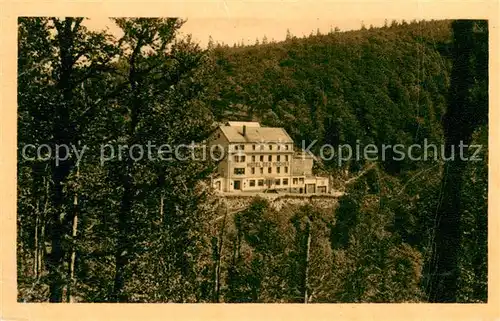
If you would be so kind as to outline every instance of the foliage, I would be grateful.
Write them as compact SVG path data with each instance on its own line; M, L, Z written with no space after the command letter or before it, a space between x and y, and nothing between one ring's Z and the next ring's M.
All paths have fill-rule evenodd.
M443 198L449 194L459 200L460 240L457 244L457 302L485 302L487 298L487 236L488 136L487 117L475 118L477 110L485 114L487 103L487 24L478 21L461 39L451 21L392 22L383 27L312 35L301 39L289 33L282 43L263 39L254 45L229 47L211 42L205 51L188 37L178 37L184 21L174 18L126 18L112 19L124 33L121 38L85 29L82 18L47 18L19 18L18 67L18 301L45 302L423 302L431 300L433 244L441 234L436 219L443 207ZM200 144L211 134L217 121L239 118L260 121L263 125L284 127L300 148L317 140L311 151L318 153L321 144L363 146L370 144L448 144L452 127L466 126L471 143L483 145L482 160L465 164L453 173L462 181L451 195L442 181L450 165L432 156L427 160L394 160L390 151L383 161L372 162L355 158L340 165L334 160L317 162L315 169L334 178L337 188L346 192L332 209L319 208L312 199L307 205L286 204L279 211L265 199L257 198L242 212L232 213L208 187L215 164L209 160L164 160L146 150L140 161L130 149L132 145ZM37 153L26 144L47 144L53 151L63 143L85 151L81 160L72 150L62 163L41 149L45 160L24 158L22 152ZM466 63L468 79L457 74L457 44L473 39L474 47ZM116 157L101 163L102 145ZM453 100L460 81L468 88L458 100ZM129 146L119 152L118 144Z

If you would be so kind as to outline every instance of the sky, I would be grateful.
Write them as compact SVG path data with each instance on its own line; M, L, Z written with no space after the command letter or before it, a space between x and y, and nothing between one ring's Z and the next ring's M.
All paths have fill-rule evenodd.
M111 32L119 36L119 29L110 22L108 16L137 16L148 17L152 16L177 17L188 19L179 32L190 35L203 46L207 44L210 35L215 42L231 45L237 43L254 44L257 37L260 41L265 36L269 41L273 39L277 41L284 40L288 30L295 36L309 35L319 29L321 33L327 33L336 26L342 31L360 29L362 24L366 26L383 26L386 19L389 23L393 20L402 21L440 19L464 17L464 12L469 14L468 18L484 18L493 9L491 0L469 0L465 2L460 0L435 1L427 0L320 0L215 0L175 2L160 0L144 0L144 3L116 3L112 1L96 3L87 8L91 14L85 24L92 29L100 29L108 27Z
M194 40L198 42L203 46L207 45L210 35L215 42L231 45L237 43L254 44L257 38L261 41L264 36L269 40L281 41L285 39L288 30L295 36L309 35L312 31L315 34L318 29L322 33L327 33L336 27L343 31L350 30L360 29L363 23L367 28L371 25L376 26L383 26L385 19L381 18L361 19L336 19L318 18L296 19L262 18L233 18L229 17L225 18L197 18L186 17L187 21L180 30L181 35L191 34ZM109 19L99 17L95 18L89 17L85 24L90 28L96 30L107 28L114 34L118 36L121 34L119 30Z

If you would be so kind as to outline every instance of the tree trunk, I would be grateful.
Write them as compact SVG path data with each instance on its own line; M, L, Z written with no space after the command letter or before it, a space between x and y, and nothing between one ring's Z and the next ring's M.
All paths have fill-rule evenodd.
M129 298L128 294L123 291L126 277L126 268L132 251L132 247L130 239L130 226L129 219L132 208L135 192L135 188L132 175L133 167L133 160L128 156L125 162L125 167L122 179L123 192L118 219L118 232L117 247L115 257L115 275L113 291L111 298L114 302L127 302ZM129 60L129 70L128 81L131 91L130 125L128 129L128 147L136 143L136 128L139 121L140 113L142 102L140 98L141 89L136 68L136 59L143 45L144 38L139 37L134 49Z
M471 90L477 82L475 67L471 64L477 56L480 43L476 42L474 34L474 20L458 20L453 22L454 50L453 67L451 75L450 94L448 107L443 122L445 138L445 156L447 160L445 165L441 188L443 195L437 210L435 238L430 264L431 273L428 293L430 302L456 302L459 273L458 260L461 241L461 195L463 176L463 172L466 166L466 161L461 159L457 149L462 145L463 149L463 156L467 155L467 146L471 142L472 134L477 126L487 121L487 105L483 106L486 102L474 100L470 95Z
M36 206L34 235L34 245L35 247L34 252L33 273L35 277L38 277L39 269L38 263L39 261L39 234L38 236L39 231L40 217L39 219L40 214L40 210L39 205L40 201L41 200L37 199Z
M46 240L45 236L47 211L48 211L50 199L49 192L50 194L50 181L45 178L44 181L46 187L45 200L44 208L42 213L43 215L39 218L41 219L40 228L39 246L38 267L38 278L44 270L43 262L47 252L46 249Z
M115 274L113 292L111 298L113 302L127 302L129 299L128 294L124 292L125 279L126 271L126 267L129 261L130 252L129 229L129 214L131 210L133 193L130 175L125 175L124 192L122 197L118 221L118 239L115 257Z
M78 193L74 193L74 200L73 205L74 209L73 211L72 234L71 233L72 238L71 253L69 260L69 281L68 281L66 294L67 298L66 301L72 303L73 301L72 291L72 287L75 283L74 276L76 255L76 239L78 228L78 214L79 210L78 197ZM76 176L78 180L79 174L79 169L77 165L77 171Z
M458 262L459 252L461 241L461 192L463 179L462 174L465 167L465 162L460 160L449 161L445 164L443 180L441 186L443 192L441 204L438 209L438 218L436 223L435 242L435 247L431 261L431 267L430 302L455 302L458 288L459 269Z
M306 224L306 233L307 237L306 246L305 256L304 269L304 303L308 303L308 290L309 266L310 254L311 236L310 225L310 221L308 220Z
M229 208L228 207L226 203L226 208L222 223L221 229L219 235L219 242L217 250L216 264L215 275L215 289L214 287L215 295L214 302L219 303L220 295L220 269L222 252L223 244L224 233L225 233L226 220L228 213Z
M161 192L160 201L160 212L159 210L160 214L159 216L160 218L160 222L162 223L164 220L164 202L165 196L163 192Z
M61 160L59 164L52 163L52 168L53 188L52 199L53 211L51 233L51 239L52 243L50 256L48 259L50 290L49 302L61 302L63 297L63 290L65 281L63 275L65 253L62 242L67 231L66 197L63 186L72 169L73 161L69 158L66 160ZM56 107L54 126L54 144L70 146L75 139L74 127L71 123L69 112L73 102L73 94L71 81L74 63L72 54L74 33L72 29L73 19L67 18L62 23L54 20L56 25L59 43L60 55L60 74L57 85L62 95L61 100Z

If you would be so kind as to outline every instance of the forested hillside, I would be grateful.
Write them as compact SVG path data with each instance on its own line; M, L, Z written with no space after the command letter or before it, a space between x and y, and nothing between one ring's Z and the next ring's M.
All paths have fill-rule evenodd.
M219 80L215 82L219 94L211 104L218 108L214 112L219 119L238 118L261 121L264 125L285 127L301 148L317 140L311 151L318 153L323 144L340 145L413 145L437 144L439 150L430 152L425 160L404 159L395 161L389 150L385 160L370 165L363 159L353 159L340 165L336 157L322 163L317 170L334 175L338 188L345 188L349 195L342 198L329 229L330 236L320 241L322 233L319 228L316 238L321 245L329 244L333 258L322 254L326 280L336 279L336 284L323 285L331 290L323 290L311 296L312 301L365 302L424 301L437 299L432 289L432 278L435 261L431 259L432 246L438 232L446 233L437 224L444 197L449 197L442 182L445 169L442 160L436 160L445 148L444 117L450 103L456 103L450 89L453 63L455 59L452 21L423 21L408 23L393 22L388 26L345 32L332 31L326 35L316 34L301 38L288 34L286 41L277 43L262 42L252 46L229 47L214 45ZM470 42L466 45L473 54L473 75L464 64L458 66L466 77L476 77L472 86L478 95L476 101L468 100L469 108L478 110L475 115L472 111L466 116L477 120L473 141L482 145L481 161L462 165L463 184L455 177L462 205L453 210L463 213L454 217L462 224L454 239L460 245L455 253L458 283L456 300L470 302L485 300L487 293L487 139L486 114L480 110L487 107L487 41L476 28L478 46L474 49ZM369 170L357 180L347 185L351 176L356 176L368 166ZM414 155L418 157L426 156L421 148Z
M424 138L431 142L442 141L441 119L446 109L446 98L451 69L450 52L451 34L450 21L435 21L399 25L395 22L389 27L343 32L332 32L327 35L314 35L301 39L289 35L285 42L234 48L216 46L215 51L218 72L216 86L219 92L212 105L218 107L218 117L227 117L228 109L238 115L242 112L250 118L259 119L264 125L285 127L295 141L306 140L306 147L314 140L324 143L335 145L346 143L355 146L358 139L361 144L423 143ZM398 171L400 167L415 165L402 162L387 162L390 171Z
M83 27L80 19L24 18L19 20L18 135L18 297L19 301L118 302L485 302L487 298L487 231L488 143L487 110L488 31L486 22L421 21L346 32L335 31L298 38L288 33L286 41L232 47L211 43L206 51L187 39L176 38L183 22L175 19L116 19L125 36L121 39ZM391 150L376 161L352 158L341 163L334 158L317 162L315 170L333 177L334 188L346 192L333 211L306 206L286 206L278 211L258 197L248 209L234 214L200 182L207 182L215 164L210 161L140 159L125 152L103 164L99 158L103 144L186 144L206 140L217 120L258 120L265 126L285 127L299 148L316 142L311 150L318 155L321 145L388 145L437 144L427 160L395 159ZM72 155L59 164L54 157L26 159L21 153L25 144L69 145L89 148L81 160ZM460 142L482 145L479 161L443 160L440 153L450 154L450 147ZM424 149L415 149L414 156L424 156Z

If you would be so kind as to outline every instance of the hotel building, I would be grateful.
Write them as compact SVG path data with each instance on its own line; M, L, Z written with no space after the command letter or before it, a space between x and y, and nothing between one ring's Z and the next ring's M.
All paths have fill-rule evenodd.
M230 121L216 130L209 141L209 146L216 145L224 156L219 163L217 172L212 179L212 184L215 189L222 192L259 192L268 189L276 189L284 192L299 193L329 193L329 179L325 177L318 177L312 174L314 157L302 151L296 153L293 141L283 128L261 127L258 122L236 122Z

